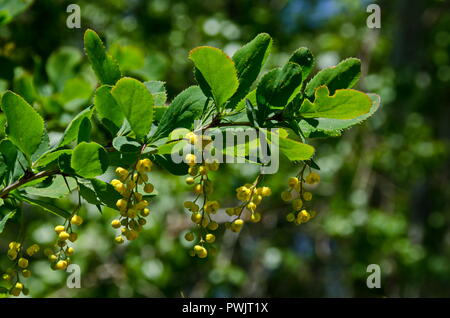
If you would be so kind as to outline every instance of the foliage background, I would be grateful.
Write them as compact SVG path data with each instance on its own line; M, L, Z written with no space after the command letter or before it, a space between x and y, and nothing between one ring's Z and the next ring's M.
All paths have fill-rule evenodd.
M190 257L183 235L190 226L190 219L181 204L190 195L181 177L170 177L159 169L152 179L160 195L153 204L153 214L146 230L138 240L127 246L115 247L109 224L115 213L106 209L102 215L92 206L84 206L82 214L87 220L80 234L75 261L82 269L82 289L65 288L65 274L52 271L45 259L34 261L31 269L36 275L29 279L31 297L249 297L450 297L450 189L449 182L450 60L450 4L444 1L274 0L189 1L169 0L37 0L10 23L0 27L0 90L12 89L26 96L47 120L49 130L62 132L75 113L89 105L95 82L85 57L73 69L70 64L50 65L49 60L63 47L72 47L81 53L83 31L89 27L99 32L128 75L166 81L170 99L193 82L192 65L187 56L189 50L198 45L212 45L222 48L229 54L261 32L268 32L276 41L266 68L286 62L290 52L301 46L308 46L316 56L318 69L332 65L349 56L360 57L363 62L363 75L359 85L362 90L381 94L382 109L366 123L345 133L342 138L314 141L323 180L314 192L318 217L307 224L298 227L284 221L290 207L278 199L288 177L296 173L295 168L285 161L277 175L268 176L264 181L274 189L274 195L262 205L263 223L246 226L241 233L220 235L217 255L204 260ZM226 207L234 204L234 188L251 180L257 171L241 166L222 168L215 176L217 184L215 195ZM23 210L28 242L53 243L53 226L60 220L28 206ZM376 2L381 6L382 26L378 31L366 28L366 5ZM366 266L373 263L380 264L382 271L382 289L375 290L366 288ZM66 29L66 8L72 2L81 6L82 29ZM0 252L5 254L7 242L17 236L21 224L13 220L0 238ZM75 194L57 203L68 210L77 202ZM96 130L97 139L102 140L105 132ZM4 120L0 113L0 137ZM0 268L7 266L2 257Z

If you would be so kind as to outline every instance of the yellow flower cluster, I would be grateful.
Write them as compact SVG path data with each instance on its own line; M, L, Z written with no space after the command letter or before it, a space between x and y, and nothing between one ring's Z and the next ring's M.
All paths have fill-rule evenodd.
M122 244L126 239L130 241L135 240L147 222L145 218L151 213L148 208L149 202L143 198L142 190L146 194L151 194L154 190L154 186L149 182L147 173L151 171L153 164L150 159L146 158L138 161L131 172L119 166L115 171L119 179L112 180L111 183L117 192L121 194L122 198L117 201L116 205L120 212L120 217L111 222L111 226L116 229L121 228L121 234L115 237L115 243Z
M246 184L236 189L236 196L238 200L242 202L239 206L226 209L226 213L231 216L238 216L232 222L228 222L224 225L233 232L240 232L244 224L243 214L246 210L250 214L249 218L251 222L258 223L261 219L261 214L258 212L256 212L257 207L262 201L263 197L271 196L272 192L270 188L265 186L261 187L257 187L259 176L256 181L252 184Z
M28 268L29 266L29 261L28 257L31 257L38 252L39 252L40 248L38 244L34 244L27 248L24 253L21 242L9 242L7 255L10 260L14 262L14 265L6 270L6 272L2 274L2 279L10 283L9 293L14 296L19 296L21 292L25 295L28 295L29 291L20 280L21 277L26 278L30 277L32 273Z
M74 254L75 251L71 243L74 243L78 238L78 234L73 231L73 225L77 226L81 226L84 222L81 216L74 214L70 219L67 225L59 225L55 226L54 230L57 236L57 241L53 249L48 248L44 250L44 253L48 258L52 265L52 269L57 270L65 270L71 261L70 257Z
M320 177L317 173L311 172L305 179L303 175L304 168L298 177L290 177L287 182L288 186L288 190L282 192L281 195L282 200L287 202L292 201L293 212L289 213L286 217L286 221L296 223L297 225L308 222L312 218L315 216L316 212L314 211L309 211L304 208L305 202L312 200L312 193L304 190L304 183L311 185L316 184L320 182Z
M193 186L193 191L196 198L192 201L185 201L183 206L191 212L191 221L195 223L198 230L198 242L191 251L191 255L201 258L206 258L209 251L205 248L206 243L211 244L215 242L215 235L207 231L216 231L219 226L217 222L213 221L211 215L216 214L220 207L219 201L209 200L208 197L213 193L213 186L211 181L208 176L209 171L217 171L219 167L219 163L215 161L202 164L198 164L196 156L192 154L188 154L184 160L189 166L188 172L190 176L186 178L186 183ZM197 140L197 134L189 133L184 137L194 144ZM194 232L188 232L185 236L186 241L195 241L195 236Z

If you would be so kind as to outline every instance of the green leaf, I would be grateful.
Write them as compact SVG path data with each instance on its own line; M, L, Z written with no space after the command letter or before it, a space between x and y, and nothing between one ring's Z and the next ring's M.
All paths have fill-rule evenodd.
M39 159L39 158L50 150L50 140L47 132L44 129L44 132L41 138L41 141L38 147L31 157L31 161L34 162Z
M137 141L125 136L119 136L114 138L112 143L114 148L118 151L121 152L125 152L130 153L128 152L135 153L140 152L142 148L142 145L138 142Z
M156 163L161 166L169 172L174 175L179 175L177 176L185 175L189 172L188 171L189 166L185 163L184 162L178 163L174 163L171 157L171 155L155 155L154 158Z
M97 89L94 99L94 104L97 111L98 116L103 125L114 135L116 135L123 123L125 117L120 107L114 98L111 93L112 86L104 85Z
M143 83L133 78L122 78L117 83L111 92L129 123L133 131L137 137L145 137L150 131L153 119L153 106L154 104L152 95Z
M98 198L102 203L103 204L113 209L117 209L116 204L117 200L121 199L122 197L114 188L111 184L105 182L98 179L90 179L91 183L94 190Z
M177 128L184 128L191 129L193 125L194 120L200 118L203 109L208 100L201 90L198 86L191 86L182 92L175 98L170 106L164 114L152 139L156 140L160 138L168 136L171 131Z
M270 52L272 41L271 37L267 33L262 33L258 35L251 41L235 52L232 58L235 64L236 69L239 82L239 86L236 92L233 96L230 102L230 107L234 107L237 103L243 99L250 89L253 83L258 76Z
M69 144L73 141L76 140L79 135L80 127L84 119L90 120L91 117L93 112L94 107L88 107L77 115L71 122L66 129L60 141L55 148L62 147Z
M82 142L74 149L72 154L71 161L71 166L75 171L79 175L85 178L92 178L102 174L105 172L108 166L108 157L106 152L104 148L100 145L94 142L88 143Z
M311 158L314 154L315 150L312 146L294 140L287 137L287 132L283 129L279 129L278 133L270 132L268 130L260 129L268 137L268 141L276 147L279 147L280 152L282 152L289 160L294 161L307 160Z
M16 211L10 211L10 212L4 216L0 222L0 234L2 233L5 227L8 220L10 219L15 215Z
M300 115L305 118L322 118L345 119L351 119L362 115L368 113L371 107L372 103L371 99L365 93L351 89L340 89L335 91L334 95L330 96L328 88L325 86L321 86L316 90L314 103L312 103L307 99L304 100L299 110Z
M35 87L34 83L34 79L32 75L26 72L21 72L21 74L14 78L14 80L13 87L15 92L16 92L24 98L27 102L31 104L36 101L39 97L39 95Z
M2 184L3 180L8 173L8 166L4 159L3 154L0 154L0 184Z
M167 95L165 87L165 82L159 81L146 81L148 82L144 82L144 84L150 92L152 94L154 102L154 105L160 106L164 106L166 102L167 98Z
M158 122L161 121L162 118L165 113L169 107L170 106L154 106L153 108L154 112L154 116L153 118L154 122Z
M258 107L258 122L260 123L265 119L272 109L281 109L298 93L302 83L302 69L297 63L288 62L284 67L275 69L266 74L260 81L256 91L256 99Z
M311 100L314 95L315 90L319 87L325 85L329 88L330 94L334 94L337 89L341 89L352 88L356 84L359 79L361 71L361 63L359 59L354 58L350 58L341 62L337 65L329 68L324 69L317 73L306 86L305 91L305 96Z
M305 47L301 47L295 51L294 52L290 58L289 61L297 64L301 66L302 70L302 76L303 82L308 77L312 70L314 66L314 57L312 53L309 49Z
M46 65L46 71L49 78L58 91L61 91L67 81L75 76L78 68L82 60L82 55L80 51L72 47L62 47L52 53L49 58Z
M371 116L379 109L381 100L379 95L373 94L367 94L371 100L371 107L369 112L365 114L352 119L332 119L328 118L308 119L303 119L299 121L299 125L306 138L315 138L336 136L340 136L342 130L347 129L353 126L362 122L367 119Z
M90 82L78 77L68 79L64 85L62 92L58 96L58 100L64 107L64 109L70 112L78 111L81 107L87 103L91 97L93 87Z
M40 208L47 212L49 212L65 219L67 219L71 217L71 213L67 211L48 203L41 200L28 198L29 197L20 196L20 199L29 204Z
M65 196L77 188L77 184L74 178L66 178L68 185L69 183L69 189L67 186L63 176L59 175L55 177L50 185L46 187L29 187L25 188L26 193L30 195L52 198L61 198Z
M114 85L121 77L121 73L118 65L111 55L107 54L103 43L98 35L92 30L88 29L85 33L84 38L84 44L86 53L94 71L98 78L102 84Z
M211 89L212 96L213 96L217 106L219 108L238 90L239 83L233 61L223 52L217 48L205 46L194 48L189 54L189 58L193 61L195 66L202 75L204 79Z
M51 152L47 153L37 160L33 165L34 168L44 167L54 162L63 154L71 154L73 150L69 149L65 149L61 150L58 150L54 152Z
M121 45L114 43L111 47L109 51L110 53L119 64L121 69L124 71L136 71L140 69L144 66L145 62L145 56L142 50L137 47L129 45Z
M62 153L58 158L58 164L59 168L63 173L67 174L72 175L76 174L75 170L71 167L72 155L71 153Z
M7 139L5 139L0 142L0 154L3 158L3 162L7 165L7 171L4 176L4 179L8 180L10 183L17 180L24 175L25 171L24 170L29 166L29 162L21 152L19 152L12 142Z
M3 94L2 101L2 108L6 115L8 125L6 131L9 138L29 159L40 145L42 136L44 132L44 122L40 115L20 96L10 91L8 91Z
M82 183L80 183L79 186L80 195L89 203L98 206L102 204L102 203L98 198L96 193L93 189L92 184L91 186L89 182L89 186Z

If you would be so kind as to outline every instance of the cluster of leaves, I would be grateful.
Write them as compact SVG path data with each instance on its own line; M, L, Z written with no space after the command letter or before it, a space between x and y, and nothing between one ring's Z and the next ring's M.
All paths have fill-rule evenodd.
M379 96L351 89L358 81L360 74L360 60L352 58L343 61L334 67L322 70L313 77L314 57L307 48L297 49L283 66L269 71L257 80L270 52L272 40L268 34L261 34L236 52L231 58L217 48L204 46L193 49L188 55L195 67L194 72L198 85L183 90L168 106L164 83L159 81L142 81L129 77L123 77L119 64L106 50L99 36L93 30L87 30L84 39L86 54L99 82L93 97L93 103L74 117L58 142L52 144L42 116L28 103L29 98L7 91L2 94L1 108L6 117L6 138L0 142L0 207L8 212L0 222L0 232L24 201L68 220L73 214L41 200L46 197L57 198L68 193L62 190L66 185L68 192L78 190L80 196L100 209L103 205L117 210L116 203L121 197L111 185L97 178L110 167L125 166L131 167L144 158L148 158L173 175L187 175L188 165L174 163L170 155L173 149L172 133L179 128L201 131L206 128L228 126L250 126L268 135L268 128L280 128L278 145L281 152L294 163L301 161L312 168L319 169L312 159L314 148L306 143L309 138L339 136L342 131L367 119L379 108ZM91 139L92 125L100 125L109 132L109 140L102 144ZM62 72L69 65L78 62L69 60L61 64ZM201 120L201 127L194 127L194 120Z

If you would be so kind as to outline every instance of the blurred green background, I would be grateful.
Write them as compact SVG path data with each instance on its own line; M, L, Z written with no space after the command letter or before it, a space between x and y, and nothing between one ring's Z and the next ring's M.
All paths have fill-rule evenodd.
M166 81L170 100L183 89L194 83L191 63L187 57L189 49L201 45L217 46L230 55L260 32L267 32L274 38L274 46L266 68L282 65L296 48L307 45L315 55L317 70L332 65L347 57L353 56L362 59L363 71L360 90L381 94L382 107L369 121L347 132L340 138L314 141L322 182L313 192L317 217L307 224L296 226L284 220L290 207L279 198L288 177L296 174L298 169L283 161L279 174L265 177L265 184L273 188L274 194L261 205L262 223L246 225L240 234L220 232L217 239L217 254L205 260L190 257L184 235L192 224L181 203L191 195L182 177L169 176L159 168L151 177L160 195L152 204L152 215L145 231L137 241L118 247L113 244L114 233L109 224L116 212L105 209L101 215L94 206L85 206L81 213L85 218L73 261L82 268L82 289L65 288L66 273L52 271L44 258L33 260L31 268L35 274L28 283L33 297L398 297L450 297L450 188L449 184L450 86L450 3L446 1L398 0L394 1L326 0L202 0L69 0L20 0L16 5L31 4L0 29L0 90L11 89L21 94L45 116L53 140L57 139L72 117L91 102L95 79L82 50L82 39L85 28L93 28L102 36L111 52L119 61L125 74L139 78ZM235 205L234 188L254 179L256 169L236 165L221 168L214 178L218 182L214 196L226 207ZM23 212L27 241L49 245L54 242L53 227L61 220L26 205ZM381 289L366 288L366 267L370 264L381 265ZM381 6L381 29L368 29L366 6L375 2ZM67 6L73 2L81 7L81 29L66 28ZM8 241L16 238L20 224L13 220L0 238L0 253L5 254ZM57 202L62 207L71 209L78 199L75 195ZM96 139L101 141L107 135L97 126ZM0 137L4 132L4 118L0 113ZM0 269L7 268L6 257L0 257Z

